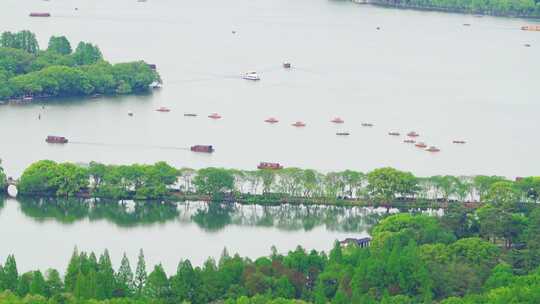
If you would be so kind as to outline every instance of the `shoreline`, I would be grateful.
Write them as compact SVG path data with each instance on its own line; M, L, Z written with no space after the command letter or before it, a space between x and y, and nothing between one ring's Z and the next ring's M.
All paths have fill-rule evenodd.
M501 17L519 19L524 19L533 20L535 19L540 20L540 15L530 15L508 14L499 13L488 11L475 11L468 9L461 8L443 7L424 5L399 4L397 3L388 3L384 1L370 0L365 3L353 1L352 2L356 4L365 5L369 5L377 7L391 8L418 11L437 12L452 13L456 14L469 15L475 17L482 17L486 16L495 17Z
M158 201L165 202L177 202L196 201L210 203L252 205L269 206L292 205L304 205L350 207L382 208L411 209L447 209L452 205L459 205L469 209L476 209L484 205L484 203L478 202L459 202L455 200L446 201L442 199L426 199L398 198L391 202L385 203L378 203L373 201L361 199L348 199L344 198L334 200L322 197L313 198L303 197L292 197L284 195L274 194L218 194L213 197L205 194L191 193L184 193L177 191L170 191L167 195L160 198L138 198L135 194L117 198L95 195L91 195L87 192L78 193L74 196L70 197L63 197L48 193L29 193L21 194L11 198L16 199L19 197L23 198L52 199L56 198L60 199L64 198L87 199L110 200L131 200L141 202L150 203ZM0 192L1 195L5 194Z

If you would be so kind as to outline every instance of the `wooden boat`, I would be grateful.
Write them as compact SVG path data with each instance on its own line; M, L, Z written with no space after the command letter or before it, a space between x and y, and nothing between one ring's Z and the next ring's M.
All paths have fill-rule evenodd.
M217 113L213 113L207 117L210 117L208 118L215 119L221 119L222 117Z
M406 134L408 135L406 136L411 137L417 137L420 135L416 132L414 131L412 131Z
M194 152L205 153L213 153L214 151L214 149L212 145L195 145L191 147L190 146L190 150Z
M170 109L169 109L165 107L161 107L157 109L156 110L156 111L161 112L170 112Z
M336 117L330 121L333 123L340 124L344 123L344 120L339 117Z
M293 122L292 126L299 127L305 127L306 125L306 124L300 121L298 121L294 123Z
M64 144L68 143L68 139L64 137L58 136L47 136L46 140L44 140L48 143L57 144Z
M265 122L272 124L277 123L280 121L276 119L277 118L271 117L265 120Z
M464 144L467 142L463 140L453 140L453 143L456 144Z
M416 147L421 148L423 149L427 147L427 145L423 142L419 142L415 144Z
M387 135L394 136L400 136L400 133L398 132L392 131L387 133L389 134Z
M412 139L406 139L402 142L407 143L415 143L416 141Z
M441 150L435 146L430 146L430 147L426 149L426 151L431 152L438 152Z
M283 68L288 69L292 68L291 67L291 63L289 62L284 62L283 64Z
M193 113L184 113L184 116L187 117L197 117L197 114Z
M336 135L341 136L347 136L351 134L348 132L337 132Z
M528 31L540 31L540 25L526 25L521 27L521 30Z
M259 169L267 169L276 170L283 169L283 167L282 165L278 163L266 162L262 162L256 167Z
M373 127L373 124L371 123L361 123L361 126L366 127Z
M31 17L51 17L51 14L47 12L32 12L28 15Z

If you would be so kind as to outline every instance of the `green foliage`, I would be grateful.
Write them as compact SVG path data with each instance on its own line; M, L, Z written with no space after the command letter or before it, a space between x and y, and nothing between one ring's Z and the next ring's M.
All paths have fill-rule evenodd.
M36 38L34 33L24 30L16 33L4 32L0 37L0 47L9 48L19 49L31 54L35 54L39 51L39 46Z
M412 238L417 244L436 243L450 243L455 240L455 236L451 233L442 227L437 219L433 217L425 215L414 216L414 215L404 213L384 218L372 231L373 240L374 244L382 244L389 240L398 240L403 244L407 244Z
M25 96L43 97L60 96L80 96L98 94L127 94L135 92L147 91L151 83L161 80L159 75L145 63L141 61L125 63L120 63L113 65L105 61L98 47L89 43L81 42L73 53L69 42L65 36L51 37L46 51L39 50L33 33L25 31L15 34L5 31L0 39L0 99L17 98Z
M198 173L195 178L193 182L197 188L199 192L207 194L212 195L225 192L232 191L234 187L234 178L232 174L228 170L219 168L206 168L198 171Z
M90 43L80 42L77 47L73 55L75 60L78 65L89 65L94 64L103 59L102 54L100 50L97 46Z
M410 173L401 171L391 168L379 168L381 169L376 169L367 175L368 185L367 190L373 199L378 202L385 203L390 203L395 199L397 195L408 196L414 196L418 189L418 180Z
M0 162L0 193L6 192L5 191L7 187L7 178L3 169Z
M68 39L64 36L52 36L49 40L47 51L49 52L53 52L62 55L67 55L71 54L72 50L71 45Z
M58 164L52 161L47 160L34 163L24 171L20 179L19 188L22 194L31 194L35 193L40 194L44 193L60 196L73 196L84 188L88 186L88 175L86 169L69 163Z

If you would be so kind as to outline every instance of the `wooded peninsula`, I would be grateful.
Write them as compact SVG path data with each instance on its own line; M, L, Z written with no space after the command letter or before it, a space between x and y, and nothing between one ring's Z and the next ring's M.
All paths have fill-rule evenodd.
M160 76L151 66L142 61L112 64L104 60L102 53L97 45L81 41L73 52L69 39L63 36L51 36L46 50L40 50L35 34L29 31L22 31L17 33L5 32L0 36L0 100L20 100L24 101L39 98L78 96L89 96L105 94L110 95L126 94L149 91L151 84L160 82Z

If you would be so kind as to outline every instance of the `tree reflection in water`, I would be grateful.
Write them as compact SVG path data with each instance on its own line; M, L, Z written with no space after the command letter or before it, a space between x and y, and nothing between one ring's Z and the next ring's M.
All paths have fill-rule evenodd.
M332 231L351 232L359 232L366 231L387 213L386 209L329 206L319 205L290 205L270 206L196 202L181 202L177 203L153 201L138 202L134 201L89 200L71 199L55 199L18 198L23 214L39 221L53 220L66 224L72 224L85 219L92 221L105 220L121 227L129 227L164 223L175 220L184 223L189 223L193 222L203 229L209 231L219 231L228 225L270 227L293 231L300 230L309 231L320 226ZM0 198L0 209L4 203Z

